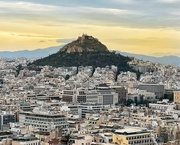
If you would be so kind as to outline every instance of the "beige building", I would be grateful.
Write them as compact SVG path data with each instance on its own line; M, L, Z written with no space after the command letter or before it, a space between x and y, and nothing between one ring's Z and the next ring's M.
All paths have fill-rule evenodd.
M0 134L0 145L12 145L12 141L13 133L4 131L1 131Z
M176 105L176 109L179 110L180 110L180 91L174 91L174 102Z
M14 138L13 137L12 144L13 145L39 145L39 139L33 136L29 135L23 135L25 136Z
M6 138L8 139L4 139L0 141L0 145L12 145L12 139L10 138Z
M84 135L86 136L80 136L72 137L69 142L70 142L71 145L91 145L92 141L93 142L94 139L95 138L89 135Z
M155 145L158 143L155 140L155 139L151 134L150 132L141 128L137 128L131 127L129 128L127 128L118 130L117 129L113 135L113 143L115 143L119 145L135 145L133 144L140 145Z

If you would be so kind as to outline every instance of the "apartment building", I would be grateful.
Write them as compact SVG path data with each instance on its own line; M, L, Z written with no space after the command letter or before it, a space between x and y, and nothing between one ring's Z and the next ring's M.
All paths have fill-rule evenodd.
M132 145L136 144L141 145L154 145L158 144L156 142L149 131L145 130L141 128L129 127L131 128L119 129L121 130L116 130L113 135L113 142L120 145Z
M30 135L25 135L23 136L23 135L15 138L13 138L12 143L12 145L39 145L40 142L39 139L34 136Z
M33 110L33 112L20 112L19 115L19 121L20 125L31 125L36 128L37 128L41 131L50 131L56 128L66 128L68 125L66 116L61 113L57 112L56 113L54 112L46 111L48 112L42 111Z
M76 90L75 89L73 90L63 90L62 93L62 101L67 102L76 102Z
M179 110L180 110L180 91L174 91L174 102L176 105L176 109Z
M94 137L89 135L84 135L86 136L75 136L71 138L69 142L70 142L71 145L91 145L92 141L93 143Z
M103 87L96 89L92 90L84 89L68 90L63 90L62 99L62 100L66 102L81 103L96 103L104 105L113 105L117 103L118 103L118 92L117 94L114 90L104 87Z
M164 104L166 103L149 103L149 107L150 107L156 110L166 111L169 110L173 110L175 105L171 103L172 104L168 103Z
M83 103L85 104L80 104L79 107L81 110L81 117L84 118L85 118L87 113L94 113L92 114L96 113L99 113L101 111L102 107L103 106L99 104L95 104L91 103L92 104L88 103Z
M154 92L157 97L159 98L163 97L165 90L164 89L164 85L156 84L141 84L137 87L141 90L147 90L147 92Z
M116 93L118 93L118 103L124 103L126 101L127 95L128 92L126 88L121 86L111 86L111 88L115 90Z
M16 116L13 114L9 112L4 112L0 113L0 130L3 130L3 126L6 125L8 125L10 123L16 122Z
M0 132L0 144L3 144L4 145L5 143L4 143L5 141L6 140L6 143L7 143L7 140L11 142L10 140L13 137L13 133L9 132L2 131ZM8 139L6 140L6 139Z

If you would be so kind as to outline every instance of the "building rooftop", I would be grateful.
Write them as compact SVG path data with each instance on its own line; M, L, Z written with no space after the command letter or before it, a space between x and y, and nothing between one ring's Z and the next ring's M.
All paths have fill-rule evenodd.
M20 114L30 115L38 117L45 117L49 118L54 117L65 117L65 115L62 115L64 114L58 112L55 114L56 113L52 113L49 111L45 112L44 110L44 112L40 111L34 112L30 112L26 111L28 112L20 112Z
M126 129L121 129L115 130L115 133L125 135L132 135L137 134L150 133L148 131L142 128L124 128Z
M24 135L17 137L13 138L14 141L19 141L23 142L30 141L37 140L39 139L34 136L30 135L25 135L23 136Z
M2 131L4 132L0 132L0 136L8 135L12 135L12 133L10 132L6 132Z

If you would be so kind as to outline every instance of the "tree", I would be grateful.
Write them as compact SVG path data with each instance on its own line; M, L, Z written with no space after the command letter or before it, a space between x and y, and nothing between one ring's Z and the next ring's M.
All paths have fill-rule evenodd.
M149 101L148 100L144 100L143 103L144 104L146 104L146 107L149 107Z
M173 101L174 97L173 98L173 93L169 94L164 94L163 100L164 99L169 99L169 101Z
M139 95L140 97L140 104L143 104L144 99L144 95Z
M135 101L136 107L138 105L138 101L137 97L135 97Z
M126 101L126 105L129 106L135 102L131 99L129 99Z
M65 77L65 80L68 80L70 77L71 76L67 74Z
M17 71L17 76L18 76L20 72L23 68L21 64L20 63L17 67L16 73Z

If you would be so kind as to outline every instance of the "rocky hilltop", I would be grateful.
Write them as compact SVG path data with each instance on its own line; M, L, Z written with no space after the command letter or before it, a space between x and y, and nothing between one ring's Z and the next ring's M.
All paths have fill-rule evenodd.
M78 39L66 45L60 49L61 52L65 52L69 53L76 52L104 52L108 51L107 47L98 40L98 39L91 36L89 36L84 34L80 37L78 37Z
M29 67L33 68L33 69L38 67L39 66L43 66L47 65L55 67L59 67L84 66L92 66L93 68L100 67L104 67L114 65L118 67L117 75L122 71L127 71L136 72L138 76L140 72L138 72L131 67L129 66L128 62L131 61L131 58L123 56L120 54L116 54L116 52L112 52L108 51L107 47L100 42L95 38L91 36L83 35L76 40L68 44L59 50L58 52L51 55L47 57L37 60L30 64L29 63Z

